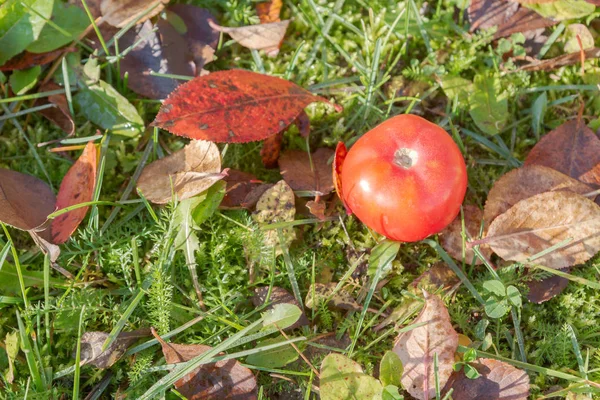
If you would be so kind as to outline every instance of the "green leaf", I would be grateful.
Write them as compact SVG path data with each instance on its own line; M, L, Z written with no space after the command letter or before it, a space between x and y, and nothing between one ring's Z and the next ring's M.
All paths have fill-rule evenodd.
M485 305L485 310L486 314L491 318L496 319L503 317L509 310L509 306L507 300L503 299L499 301L493 297L491 297L486 300Z
M25 50L29 44L38 39L47 19L50 19L52 12L54 0L4 0L0 7L0 65L3 65L9 59ZM39 15L29 10L28 7L40 14Z
M518 289L514 285L513 287L512 285L507 287L506 291L507 297L510 303L519 309L522 305L522 299L521 294Z
M404 396L400 394L399 393L399 387L393 385L389 385L385 387L384 388L382 394L382 400L403 400Z
M393 385L397 386L401 386L401 378L403 371L403 366L400 358L395 352L391 351L386 351L381 361L380 366L380 370L379 378L384 386Z
M257 353L249 355L246 359L246 363L256 366L267 368L280 368L298 359L299 355L295 349L290 344ZM255 347L260 347L286 341L285 337L276 337L278 338L268 339L257 343Z
M476 379L480 377L480 374L475 368L468 364L465 364L464 367L464 372L466 377L470 379Z
M503 299L506 295L506 289L502 282L497 280L488 280L483 283L483 287L486 291L494 294Z
M541 133L541 129L544 118L547 108L547 93L545 90L541 95L537 97L533 104L531 109L532 119L532 129L536 137L539 138Z
M492 345L493 343L493 339L491 333L488 332L485 336L482 342L482 349L483 351L487 351Z
M91 121L104 129L111 130L113 134L132 137L137 136L142 130L144 126L142 119L133 105L110 85L101 80L95 84L83 88L73 97L73 101L83 115Z
M279 329L284 329L296 323L302 314L302 311L295 305L287 303L273 305L273 308L262 314L264 318L263 323L263 329L271 329L276 325Z
M590 31L585 25L581 24L572 24L567 27L565 34L565 40L564 51L567 53L579 53L581 49L585 50L590 49L594 47L594 39ZM581 47L579 41L581 39Z
M381 268L381 278L383 279L390 271L392 267L392 261L395 259L400 247L400 243L389 240L385 240L377 245L372 249L369 261L368 273L370 276L374 276L377 269Z
M15 71L10 75L9 82L13 91L17 95L21 95L25 93L35 86L38 80L38 78L41 72L41 66L36 66L28 69Z
M322 362L320 374L320 392L321 400L356 400L360 399L381 400L383 388L380 381L364 373L360 365L348 358L340 354L332 353L327 356Z
M544 17L559 21L571 19L577 19L582 18L591 14L595 11L595 5L583 0L559 0L554 2L539 4L523 4L523 6L533 10Z
M52 14L52 21L63 30L63 32L57 31L52 25L47 23L43 28L37 40L32 43L27 47L27 51L34 53L42 53L52 51L61 47L75 40L86 29L89 24L89 20L84 10L74 5L67 5L60 1L55 1L54 8Z
M0 293L5 294L21 294L17 271L15 266L7 262L6 261L0 270ZM21 266L22 270L25 287L29 287L33 286L40 287L44 287L44 276L43 272L31 271L26 270L24 266ZM51 287L63 285L63 281L50 277L49 282Z
M477 356L477 353L475 349L471 348L469 348L463 355L463 361L466 363L472 362L476 360Z
M508 118L508 102L505 94L499 91L500 85L497 77L479 76L475 81L474 90L471 94L469 99L470 105L470 114L474 122L481 131L490 135L498 134L504 127Z
M217 209L225 195L227 183L222 180L217 182L212 186L206 190L205 199L194 208L192 212L192 217L195 223L199 226L211 217Z
M450 75L446 75L441 78L441 86L444 92L448 98L452 101L457 97L459 102L463 103L467 103L469 95L473 89L473 84L470 80L457 76Z
M477 324L475 328L475 337L480 340L483 340L485 336L486 330L489 324L489 320L485 319L481 319Z
M182 249L189 254L192 254L199 249L199 241L194 231L197 227L192 217L192 210L200 204L205 198L201 196L197 196L181 201L177 206L174 217L173 224L179 228L174 243L176 249Z
M8 371L6 372L5 379L11 384L14 380L14 361L15 361L19 351L19 337L17 331L13 331L12 333L7 333L4 341L5 345L5 349L7 354L8 360Z

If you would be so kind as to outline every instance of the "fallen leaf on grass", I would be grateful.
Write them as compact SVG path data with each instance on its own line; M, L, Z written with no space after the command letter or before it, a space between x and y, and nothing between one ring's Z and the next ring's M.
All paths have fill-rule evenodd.
M254 220L260 224L271 224L279 222L288 222L293 221L296 213L295 206L295 200L293 191L285 181L281 180L262 194L256 206L256 210L252 216ZM281 245L287 245L295 239L295 232L292 226L287 228L271 229L264 232L265 245L277 247L280 250L279 229L280 229L284 238L286 243L281 243Z
M334 188L333 176L330 172L331 168L328 164L329 159L334 155L334 151L326 148L320 148L310 155L306 151L292 150L284 152L279 159L279 164L282 176L294 191L308 191L313 192L318 195L325 195L330 193Z
M496 360L483 358L469 364L479 372L481 376L475 379L467 378L462 370L455 376L449 387L453 388L452 397L456 399L465 400L477 400L481 399L492 400L527 400L529 396L529 378L526 372L518 369L506 363Z
M428 268L418 277L408 285L408 290L417 295L422 295L423 291L430 292L434 292L441 288L444 290L448 290L459 282L458 278L452 270L444 263L439 262Z
M104 21L113 26L118 28L122 28L129 23L133 21L156 4L158 5L150 12L136 23L142 23L158 14L162 11L169 0L156 0L152 2L145 0L102 0L100 4L100 10L103 17Z
M194 140L180 150L162 159L153 162L145 167L137 183L137 187L147 199L157 204L165 204L173 199L173 194L177 195L179 200L184 200L204 191L225 176L221 171L221 161L219 149L214 143L200 140Z
M271 311L277 304L292 304L300 308L300 305L293 295L283 288L277 287L272 288L269 298L266 297L269 295L269 289L268 285L263 287L257 287L255 290L255 294L252 299L252 301L255 307L263 306L268 300L269 304L266 309ZM292 330L298 327L310 324L303 310L300 318L292 325L286 329Z
M532 62L532 63L519 67L519 70L532 72L535 71L548 71L579 63L581 59L581 54L577 52L562 55L554 58ZM600 57L600 48L595 47L584 51L584 59L594 59Z
M594 171L600 164L600 138L581 121L573 120L567 122L545 135L532 149L525 161L525 165L542 165L556 170L586 183L600 185L600 180L593 179L596 175Z
M179 86L163 103L153 125L163 128L177 135L210 141L235 143L262 140L285 129L308 104L317 101L328 102L324 98L316 96L289 81L244 70L216 71L206 76L202 76Z
M75 124L69 109L67 100L65 94L57 94L36 100L36 106L52 103L56 107L40 110L39 113L52 122L61 129L69 136L73 135L75 131ZM39 91L42 92L51 91L61 89L61 87L53 82L51 81L40 87Z
M263 165L267 168L274 168L277 166L278 160L280 156L281 147L283 142L283 132L281 132L264 139L260 154Z
M480 75L475 78L473 89L469 97L470 108L469 113L477 127L486 134L493 135L500 133L506 124L508 117L508 100L500 82L497 78Z
M463 209L465 230L467 235L465 239L464 254L464 262L471 263L474 259L475 265L479 265L483 264L483 260L475 256L473 249L465 245L471 239L479 239L484 216L483 212L479 207L471 205L465 205ZM456 260L463 261L463 253L462 220L460 212L456 219L440 233L440 241L443 248ZM488 260L492 253L488 245L481 245L479 249ZM485 234L485 225L483 231Z
M397 387L401 387L401 377L403 373L403 367L402 362L398 355L395 352L387 350L381 360L379 368L379 378L384 386L393 385Z
M262 24L280 21L280 15L283 4L283 0L271 0L258 3L255 6L257 14L261 23Z
M300 134L303 138L307 138L310 134L310 119L307 113L303 110L299 114L294 122L298 129Z
M253 25L233 28L220 26L213 22L209 22L212 28L220 32L226 33L232 37L238 44L249 49L260 50L264 50L268 52L278 49L280 43L283 39L290 21L287 20L283 21L268 23L262 23L258 25Z
M578 194L566 191L555 191L542 193L518 202L507 211L499 216L491 223L486 239L495 253L503 259L521 262L540 252L569 238L573 239L569 244L535 260L535 264L540 264L555 269L559 269L582 263L594 256L600 249L600 206L588 199Z
M86 146L82 154L69 170L63 179L59 190L56 202L56 208L61 209L78 204L92 201L96 182L97 151L93 142L89 142ZM61 244L67 241L85 217L89 207L81 207L60 215L53 220L51 226L51 242L55 244Z
M495 39L510 36L515 33L526 33L555 25L558 22L549 18L545 18L536 12L526 8L522 7L507 20L503 23L499 25L494 37Z
M252 188L240 204L242 207L250 210L255 208L258 202L264 193L268 190L272 188L274 184L262 183Z
M252 371L241 365L237 360L231 359L202 365L180 379L174 385L178 392L188 399L193 400L253 400L257 398L257 383ZM184 345L165 342L152 328L152 333L161 345L165 360L169 364L175 364L188 361L210 350L211 346L201 345Z
M91 332L85 332L81 337L81 359L82 365L90 364L102 369L110 368L115 363L123 356L129 347L139 339L143 337L149 336L149 329L141 329L130 332L122 332L117 337L105 351L102 351L102 347L109 336L109 333L95 331ZM75 357L75 351L72 356Z
M347 310L361 310L362 308L351 294L342 288L334 294L337 283L331 282L332 283L325 284L317 283L313 284L309 287L305 301L305 306L312 309L318 306L321 302L327 301L328 306L336 309Z
M43 53L33 53L25 51L13 57L0 67L0 71L6 71L21 70L33 67L39 65L44 65L50 63L55 60L64 52L72 51L75 49L61 49L63 48L52 51Z
M309 210L311 214L323 222L326 218L325 214L326 208L326 204L322 201L315 201L311 200L306 203L306 206Z
M478 29L488 29L502 24L508 20L517 12L519 5L517 2L497 0L472 0L468 9L468 17L471 24L470 32L472 32Z
M338 142L336 147L335 154L332 165L332 178L335 190L337 194L345 208L348 215L352 214L350 209L345 202L343 196L343 189L342 185L341 178L343 163L348 153L348 150L343 142Z
M505 212L518 202L525 199L541 193L552 191L568 191L580 194L590 193L593 189L586 185L554 169L541 165L531 164L523 167L510 171L495 182L488 195L483 214L484 220L489 224L498 216Z
M402 385L415 399L427 400L435 397L436 389L436 372L434 368L434 354L437 354L438 362L437 377L440 387L444 387L451 375L454 362L454 355L458 346L458 335L452 326L448 312L443 302L439 296L425 293L425 306L413 323L426 323L424 325L402 334L397 339L393 351L401 358L404 369L402 377Z
M528 300L533 303L540 304L553 298L559 294L568 286L569 280L561 276L553 275L551 277L537 281L530 281L526 283L529 288L529 291L527 295ZM569 269L564 269L563 272L569 272Z
M220 207L225 209L234 208L243 208L242 204L251 191L261 184L254 175L238 170L229 169L227 175L224 179L227 185L226 188L226 193L221 203Z
M383 388L380 381L364 373L360 365L352 360L340 354L333 353L326 356L321 365L320 374L320 395L322 400L366 399L380 399Z

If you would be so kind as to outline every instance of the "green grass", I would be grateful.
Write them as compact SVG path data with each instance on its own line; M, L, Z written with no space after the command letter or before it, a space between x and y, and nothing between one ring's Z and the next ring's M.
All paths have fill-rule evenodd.
M154 339L143 339L109 370L74 365L78 340L83 331L107 331L112 342L119 332L153 326L164 337L178 343L210 345L229 354L250 355L257 346L247 343L231 348L261 316L251 301L256 286L280 286L304 300L311 284L327 278L348 283L362 306L368 292L369 311L345 312L321 306L306 312L314 325L290 334L290 339L305 337L309 341L327 333L350 339L342 348L370 374L376 374L382 355L391 348L397 331L411 325L411 317L377 332L372 328L411 295L406 286L427 268L440 260L463 272L463 285L447 302L455 329L475 340L477 323L486 317L481 302L484 281L497 278L487 269L450 261L434 239L415 244L403 244L385 286L377 293L357 258L367 261L369 251L381 240L338 207L341 217L332 221L296 225L297 239L278 257L263 242L263 232L247 211L218 211L198 230L197 274L206 310L200 307L183 252L174 251L173 206L151 207L137 198L130 178L138 176L144 164L184 146L185 140L157 130L139 138L110 137L103 148L102 184L92 211L70 241L62 246L58 264L75 278L69 280L49 265L27 234L8 227L0 237L0 268L16 267L17 280L0 281L0 348L8 334L18 331L22 350L15 362L15 381L9 384L4 376L9 366L5 350L0 349L0 400L27 397L38 399L85 396L92 391L100 398L113 398L117 392L138 399L158 382L167 399L181 398L172 391L162 354ZM309 140L302 139L294 126L285 134L284 147L306 150L334 146L340 139L349 144L389 116L409 112L424 116L448 129L463 150L470 176L466 202L482 206L492 184L500 175L520 165L537 139L532 129L533 105L540 93L547 93L547 111L540 123L542 134L576 115L582 101L588 123L600 112L598 89L600 70L597 60L586 61L586 74L582 79L578 65L549 73L521 73L493 47L490 33L469 34L465 13L454 8L454 1L430 2L424 15L418 14L423 2L387 0L285 1L283 18L293 17L281 52L275 59L243 48L224 37L209 70L244 68L286 78L344 106L339 115L323 103L307 107L313 129ZM493 345L487 351L529 371L534 396L574 385L591 393L583 380L600 381L600 311L598 290L585 282L598 282L600 255L571 271L576 278L560 296L538 306L524 300L522 308L512 310L521 323L515 325L511 314L488 323ZM0 167L31 174L58 188L72 161L36 144L65 138L63 133L32 110L35 93L0 100L5 113L0 122ZM496 135L483 134L471 118L468 105L460 95L449 99L439 83L448 74L471 80L487 74L499 80L508 101L507 125ZM316 378L307 364L299 361L273 371L255 368L263 399L286 399L299 390L298 398L316 399L311 387ZM260 179L271 182L281 179L278 171L263 168L260 158L261 143L228 145L223 165L253 173ZM258 22L252 0L195 0L191 3L209 7L223 26L238 26ZM116 58L102 59L102 78L121 91L149 124L160 104L143 99L126 88L118 73ZM525 292L525 268L519 265L498 270L498 279ZM96 127L77 113L77 138L94 136ZM559 41L544 51L553 56L561 52ZM518 37L506 44L519 51ZM549 272L536 270L535 278L548 277ZM323 355L311 360L318 370ZM302 349L313 348L302 340L296 344ZM270 376L272 372L288 377L289 381ZM254 270L254 282L249 282L249 268ZM355 257L346 257L353 248Z

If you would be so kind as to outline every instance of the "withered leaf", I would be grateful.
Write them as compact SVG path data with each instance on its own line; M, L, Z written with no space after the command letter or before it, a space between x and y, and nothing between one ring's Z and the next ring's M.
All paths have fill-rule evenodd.
M469 363L482 375L476 379L471 379L467 378L462 370L456 374L450 386L454 389L452 393L452 398L463 400L477 400L481 399L492 400L527 400L529 396L529 378L527 373L501 361L482 358L473 363Z
M427 400L435 397L436 389L436 382L434 366L434 353L438 358L438 376L440 387L444 386L450 377L454 362L454 355L458 346L458 335L452 326L448 312L440 297L425 292L425 306L413 323L426 323L424 325L402 334L397 338L393 351L401 358L404 369L401 382L410 395L420 400Z
M267 301L271 303L267 306L267 310L273 309L275 305L285 303L292 304L300 308L300 305L293 295L283 288L277 287L273 287L269 298L267 299L269 288L268 286L264 286L255 288L255 294L252 299L254 306L258 307L262 305ZM308 325L309 322L303 310L302 314L298 320L292 325L284 330L292 330L298 327Z
M35 177L25 174L5 169L0 169L0 221L22 230L31 230L40 226L45 223L48 215L55 211L56 199L54 194L50 188L46 183Z
M226 188L226 193L219 207L226 209L233 208L242 208L242 203L248 195L253 189L261 184L254 175L239 170L229 169L227 175L224 179L227 185Z
M572 65L579 63L581 59L580 52L570 53L553 58L534 62L520 67L519 70L526 71L547 71L557 69L561 67ZM584 59L591 59L600 57L600 48L593 47L595 48L588 49L584 51Z
M200 140L193 140L182 149L162 159L153 162L145 167L137 183L138 188L148 200L158 204L165 204L172 200L173 194L177 195L179 200L184 200L202 192L207 189L225 176L221 171L221 161L219 149L214 143Z
M96 146L91 140L86 146L82 154L69 170L63 179L57 196L56 205L57 210L78 204L92 201L96 182L97 156ZM85 217L89 207L81 207L60 215L55 218L51 224L51 242L55 244L61 244L67 241Z
M303 110L299 114L294 122L298 129L301 136L305 138L307 138L310 134L310 119L307 113Z
M526 283L529 288L529 291L527 295L528 300L534 303L540 304L553 298L559 294L568 286L569 280L561 276L553 275L551 277L537 281L530 281ZM562 270L564 272L569 272L569 268Z
M507 20L500 24L499 23L498 29L494 35L495 38L507 37L515 33L523 32L527 32L555 25L557 22L551 19L543 17L534 11L526 8L522 7Z
M150 2L146 0L102 0L100 4L100 8L104 21L113 26L118 28L122 28L152 7L157 4L153 10L138 21L139 24L151 18L161 12L169 1L170 0L156 0Z
M10 59L0 67L0 71L7 71L28 69L35 66L48 64L56 59L64 52L69 51L73 51L73 49L60 48L49 52L41 53L33 53L25 51L15 56Z
M342 185L341 178L343 163L348 153L348 150L343 142L339 142L336 147L335 154L332 166L332 174L334 187L338 196L341 200L346 210L347 214L352 214L351 210L345 202L343 196L343 190Z
M257 382L250 369L242 366L237 360L231 359L202 365L179 380L175 382L174 386L182 395L191 400L255 400L257 396ZM174 364L188 361L210 350L211 346L199 345L187 345L167 343L152 329L153 334L160 344L167 363Z
M150 332L148 329L142 329L130 332L122 332L117 337L105 351L102 351L102 347L109 335L108 333L102 332L85 332L81 337L81 360L82 364L90 364L103 369L109 368L123 356L129 347L139 339L148 336ZM72 356L75 357L75 351Z
M574 120L566 122L546 135L533 147L525 161L525 165L537 164L546 166L559 171L576 179L583 180L587 183L600 184L600 182L595 182L585 178L600 162L600 138L580 120Z
M471 239L475 239L479 238L483 217L483 213L480 208L472 205L465 205L463 209L465 229L467 236L465 241L465 252L464 258L465 262L470 263L475 259L475 265L483 264L483 260L475 256L473 249L469 248L466 244ZM440 233L440 241L444 249L455 259L461 261L463 260L463 252L462 221L460 212L456 219ZM486 245L481 245L479 249L488 259L491 255L491 249ZM485 233L485 229L482 231Z
M261 23L262 24L280 21L280 15L283 4L283 0L272 0L261 2L256 4L256 11L258 16Z
M260 152L261 158L263 165L267 168L275 168L277 164L280 155L281 147L283 140L283 131L267 138L263 141L263 145Z
M279 164L282 176L293 190L302 191L310 191L320 195L325 195L330 193L334 188L333 178L330 172L331 168L328 164L329 159L334 155L334 151L326 148L319 148L314 153L309 156L308 152L297 150L292 150L284 152L279 159Z
M325 202L321 201L315 201L311 200L306 203L306 206L309 210L312 215L323 221L324 220L326 219L325 213L326 209L326 205Z
M253 187L251 190L246 196L241 203L241 207L248 209L254 209L262 196L266 191L272 188L274 184L262 183Z
M252 216L255 221L261 224L271 224L279 222L288 222L293 221L296 213L295 204L295 200L293 191L285 181L281 180L262 194L256 206L256 210ZM277 229L265 230L265 244L279 247L279 234ZM287 245L295 239L295 232L292 227L280 228Z
M70 136L74 134L75 130L75 126L73 118L70 113L67 100L65 94L59 94L55 95L52 95L46 98L37 99L36 105L42 105L52 103L57 107L40 110L39 113L52 122ZM51 91L61 89L61 87L50 80L49 82L40 87L39 91L42 92Z
M564 268L585 262L597 253L600 249L600 206L588 199L578 194L566 191L555 191L542 193L518 202L507 211L496 218L489 227L487 239L493 251L505 260L509 260L521 262L538 253L569 238L573 239L569 244L548 254L536 259L534 263L557 269Z
M179 86L163 103L153 125L166 129L176 135L219 142L235 143L262 140L285 129L308 104L317 101L328 102L324 98L316 96L289 81L248 71L237 70L215 72L205 76L201 76Z
M469 6L468 15L471 26L470 30L472 32L478 29L488 29L501 24L508 20L516 13L519 7L518 3L510 1L498 0L472 0Z
M487 223L491 222L499 215L505 212L515 204L522 200L544 192L565 190L581 194L590 193L593 189L586 185L554 169L542 165L530 164L518 169L513 170L504 175L495 182L488 195L484 210L484 218Z
M432 292L436 291L441 287L446 290L457 284L459 280L452 270L444 263L439 262L435 264L426 270L418 277L414 281L409 284L408 289L415 294L422 295L423 291Z
M277 49L280 43L283 39L290 21L286 20L284 21L274 22L233 28L220 26L210 21L211 27L217 31L226 33L232 37L237 43L249 49L272 51L273 49Z
M333 308L345 310L361 310L362 308L351 294L342 288L334 294L334 291L337 285L334 281L326 284L316 283L309 287L305 301L305 306L311 309L318 306L322 302L327 301L327 305Z

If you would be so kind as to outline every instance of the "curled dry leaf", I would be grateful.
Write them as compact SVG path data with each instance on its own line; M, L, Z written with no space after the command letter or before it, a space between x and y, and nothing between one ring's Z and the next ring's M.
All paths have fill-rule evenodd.
M476 265L483 265L483 260L476 256L472 248L467 248L466 243L471 239L475 239L479 238L483 219L483 213L479 207L471 205L467 205L463 207L464 223L467 236L465 241L464 258L465 262L470 263L474 260ZM463 256L462 219L460 213L453 222L440 233L440 241L444 249L455 259L461 261L463 260ZM481 245L479 249L488 260L492 253L488 245ZM482 231L485 232L485 224Z
M0 221L22 230L31 230L39 227L46 222L48 215L55 211L56 201L55 195L47 184L36 177L5 169L0 169Z
M277 287L272 288L269 298L266 297L269 295L269 286L264 286L255 288L255 294L252 299L252 301L255 307L259 307L268 301L270 303L266 310L272 310L276 305L285 303L294 305L300 308L300 305L293 295L283 288ZM292 330L298 327L310 324L303 310L300 318L292 325L284 330Z
M327 301L327 305L333 308L345 310L361 310L362 308L350 293L342 288L335 293L333 293L338 283L332 282L327 284L315 283L309 287L305 301L305 306L312 309L318 306L322 302Z
M281 180L262 194L256 206L256 210L252 216L254 220L260 224L271 224L279 222L288 222L293 221L296 213L295 206L295 200L293 190L285 181ZM278 229L265 230L265 244L279 247L280 243ZM287 245L295 239L295 232L291 226L286 228L280 228Z
M328 164L329 159L334 155L334 151L326 148L319 148L311 155L304 151L294 150L287 151L282 154L279 160L279 164L282 176L292 189L298 191L311 191L318 195L325 195L330 193L334 188L333 176L330 172L331 168Z
M484 219L489 225L496 217L505 212L518 202L522 200L544 192L553 191L569 191L583 195L592 191L593 189L586 185L554 169L540 165L530 164L518 169L513 170L504 175L495 182L488 195L484 210Z
M413 322L414 324L421 323L425 324L400 335L397 339L393 351L401 358L404 369L401 382L410 395L420 400L427 400L435 397L436 389L436 382L434 366L434 353L438 358L438 376L440 387L444 387L451 375L454 362L454 355L458 346L458 335L452 326L448 312L443 302L439 296L425 293L425 306L419 315Z
M542 165L559 171L573 178L592 184L600 184L600 181L596 181L590 178L595 176L594 171L600 163L600 138L580 120L573 120L567 122L545 135L532 149L525 161L525 165Z
M283 4L283 0L271 0L258 3L255 6L257 14L261 23L262 24L280 21L280 15Z
M283 141L283 132L280 132L265 139L260 152L261 158L263 165L267 168L276 168L280 154L281 148Z
M75 130L75 124L70 112L65 94L58 94L43 98L37 100L36 105L42 105L51 103L56 107L40 110L39 113L52 122L70 136L74 134ZM53 82L51 81L40 87L39 92L45 92L61 89L61 87Z
M326 204L322 201L311 201L313 200L306 202L306 206L309 210L312 215L323 221L326 219L325 213L326 209Z
M537 281L530 281L526 283L529 288L529 291L527 295L528 300L533 303L540 304L553 298L559 294L568 286L569 280L560 276L555 275L548 278ZM563 272L569 272L569 269L564 269Z
M452 397L456 399L465 400L477 400L481 399L492 400L527 400L529 396L529 378L526 372L518 369L506 363L497 360L482 358L473 363L469 363L482 375L476 379L471 379L467 378L462 370L454 376L452 382L449 382L448 388L453 388Z
M116 362L124 355L128 348L140 338L148 336L150 333L148 329L142 329L130 332L122 332L117 337L105 351L102 351L102 347L110 334L103 332L85 332L81 337L81 358L82 364L90 364L102 369L110 368ZM75 350L72 355L75 357Z
M279 45L285 36L286 31L290 21L286 20L284 21L274 22L233 28L220 26L210 21L211 27L217 31L229 34L238 44L249 49L260 50L264 50L268 52L278 49Z
M91 140L86 146L82 154L69 170L63 179L59 190L56 202L56 208L61 209L78 204L92 201L96 182L97 156L96 146ZM85 217L89 207L81 207L55 217L51 224L51 242L55 244L61 244L67 241Z
M588 199L578 194L566 191L555 191L539 194L521 201L517 203L507 211L495 219L490 226L486 240L490 245L493 251L505 260L521 262L538 253L569 238L573 240L569 244L535 260L535 264L540 264L552 268L559 269L582 263L594 256L600 249L600 206Z
M179 380L174 385L178 392L188 399L193 400L255 400L257 396L257 382L250 369L242 366L237 360L231 359L202 365ZM161 345L165 360L169 365L188 361L210 350L211 346L199 345L187 345L167 343L152 328L152 333Z
M182 149L162 159L153 162L145 167L137 183L137 187L147 199L157 204L165 204L172 200L174 193L180 201L194 196L207 189L225 176L221 171L221 161L219 149L214 143L206 141L192 141Z
M237 70L215 72L195 79L179 86L163 103L153 125L166 129L176 135L219 142L235 143L262 140L285 129L308 104L317 101L328 102L324 98L316 96L289 81L248 71Z
M352 214L350 209L343 199L342 190L343 190L342 186L341 177L343 163L348 153L348 150L343 142L339 142L336 147L335 154L332 166L332 174L334 187L338 196L344 205L345 208L348 215Z
M118 28L122 28L129 23L137 19L142 14L154 6L153 10L137 22L141 23L153 17L162 11L169 0L155 0L150 2L146 0L102 0L100 4L100 10L103 17L104 21L113 26Z

